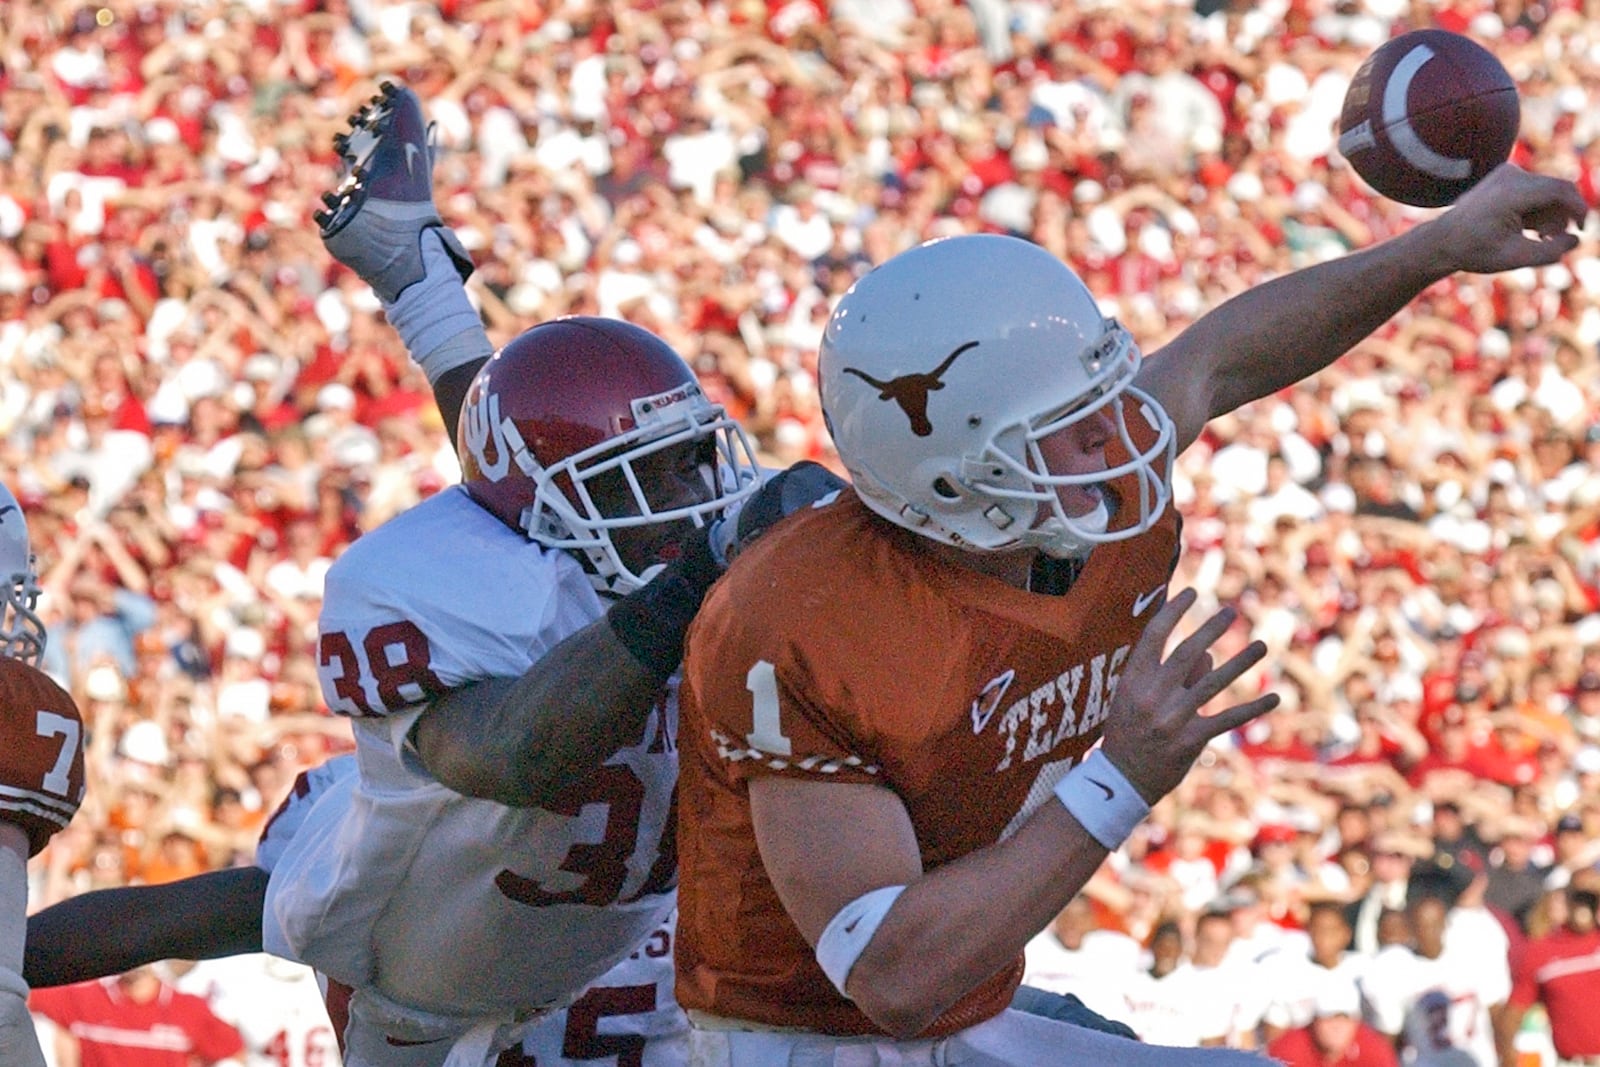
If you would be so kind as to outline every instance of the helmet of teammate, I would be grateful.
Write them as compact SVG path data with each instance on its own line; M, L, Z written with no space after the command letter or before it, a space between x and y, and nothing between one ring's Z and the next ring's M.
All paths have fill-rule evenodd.
M859 279L842 298L826 326L819 365L822 404L838 453L864 503L887 519L937 541L981 552L1033 547L1058 558L1082 557L1096 544L1131 537L1152 527L1169 502L1175 432L1169 416L1133 383L1142 355L1127 330L1105 316L1081 280L1052 254L1025 240L999 235L970 235L934 240L900 254ZM1039 442L1087 418L1109 419L1108 468L1083 473L1051 471ZM1068 515L1057 491L1075 485L1099 489L1101 504L1085 515Z
M685 361L668 344L642 328L617 320L574 316L541 323L511 341L484 365L468 390L457 431L464 487L476 502L544 547L572 551L586 566L597 591L620 595L644 585L666 558L629 559L617 542L640 536L640 529L650 526L669 555L684 532L706 524L759 486L753 446L737 423L707 398Z
M46 644L46 629L35 612L39 589L24 514L16 498L6 486L0 483L0 587L5 598L0 605L0 654L38 667Z

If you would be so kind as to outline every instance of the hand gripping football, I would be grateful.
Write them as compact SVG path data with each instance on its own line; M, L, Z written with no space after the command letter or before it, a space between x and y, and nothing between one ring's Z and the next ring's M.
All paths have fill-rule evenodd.
M1509 157L1520 127L1520 100L1510 74L1493 54L1465 36L1434 28L1409 32L1387 42L1367 57L1354 76L1343 101L1338 149L1371 187L1390 199L1421 207L1447 206Z

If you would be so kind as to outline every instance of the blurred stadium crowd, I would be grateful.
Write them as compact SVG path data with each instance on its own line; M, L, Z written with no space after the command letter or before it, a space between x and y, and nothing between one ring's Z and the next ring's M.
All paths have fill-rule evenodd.
M479 264L471 289L497 344L536 320L572 312L626 317L666 337L757 438L772 463L831 456L814 383L814 352L831 304L868 265L934 235L988 229L1031 237L1070 263L1149 350L1246 284L1400 231L1425 216L1369 193L1332 147L1343 87L1366 52L1397 31L1431 25L1471 33L1504 60L1524 94L1518 163L1575 180L1600 201L1600 10L1586 0L1077 0L766 0L532 3L490 0L8 0L0 30L0 470L26 504L46 591L51 673L75 695L92 730L89 800L34 866L36 907L90 888L165 880L249 859L258 829L298 771L350 746L348 729L321 706L314 653L322 574L343 545L458 476L425 382L388 330L373 294L322 251L311 215L338 177L330 138L384 74L416 87L438 124L440 208ZM1243 611L1237 641L1260 636L1275 650L1247 685L1282 690L1286 706L1208 758L1095 879L1087 924L1147 943L1171 919L1192 956L1199 916L1225 911L1239 968L1303 927L1314 901L1345 902L1371 952L1376 894L1398 907L1409 870L1447 885L1458 910L1491 905L1512 955L1520 937L1562 922L1565 886L1600 874L1600 232L1592 232L1562 267L1441 283L1328 373L1216 425L1177 474L1187 550L1177 581ZM1255 1027L1243 1006L1227 1034L1172 1033L1234 1040Z

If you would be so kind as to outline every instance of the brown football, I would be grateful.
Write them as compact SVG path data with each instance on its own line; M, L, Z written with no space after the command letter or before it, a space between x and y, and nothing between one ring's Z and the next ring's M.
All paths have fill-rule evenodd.
M1383 196L1414 206L1439 207L1450 204L1510 156L1520 125L1520 102L1515 84L1506 69L1492 53L1466 36L1442 30L1425 28L1396 37L1375 50L1356 71L1343 101L1338 149L1367 183Z

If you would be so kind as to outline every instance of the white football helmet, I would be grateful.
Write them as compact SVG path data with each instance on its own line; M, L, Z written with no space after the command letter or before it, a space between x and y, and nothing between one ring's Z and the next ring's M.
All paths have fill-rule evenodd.
M1082 557L1096 544L1128 538L1152 527L1169 503L1175 432L1169 416L1149 396L1131 385L1142 358L1127 330L1105 316L1081 280L1062 261L1030 242L1007 236L971 235L938 239L906 251L865 275L842 297L825 330L819 364L822 404L839 454L865 504L888 519L934 540L972 550L995 551L1032 547L1059 558ZM1040 453L1040 440L1100 411L1109 415L1127 460L1089 475L1051 472ZM1131 475L1135 488L1085 516L1070 517L1061 506L1056 489L1066 485L1100 486ZM1153 441L1131 434L1126 417L1130 400L1155 432Z
M46 629L34 610L39 592L39 588L24 515L16 498L4 484L0 484L0 587L5 598L0 605L0 654L37 667L42 659L46 641Z

